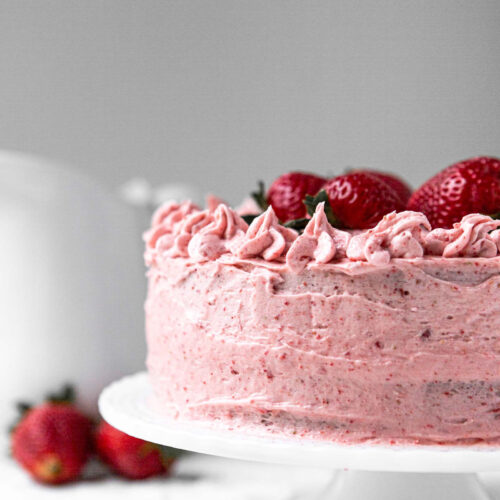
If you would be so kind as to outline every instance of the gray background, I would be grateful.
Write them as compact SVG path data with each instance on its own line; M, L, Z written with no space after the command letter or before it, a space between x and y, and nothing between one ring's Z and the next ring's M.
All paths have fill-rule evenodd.
M234 201L244 196L260 177L269 181L283 171L302 169L333 173L342 171L345 166L367 165L403 174L415 185L437 170L458 159L478 154L500 155L500 1L292 1L180 0L176 1L78 0L0 0L0 147L37 153L78 165L111 187L140 174L153 182L190 181Z

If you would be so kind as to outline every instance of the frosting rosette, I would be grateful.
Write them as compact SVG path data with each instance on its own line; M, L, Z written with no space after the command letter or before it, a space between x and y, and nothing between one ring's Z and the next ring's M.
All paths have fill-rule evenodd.
M204 217L202 226L200 222L189 226L182 234L190 237L187 246L187 251L190 257L199 261L216 259L224 253L227 253L238 247L245 236L248 226L246 222L232 209L224 203L220 203L213 212L209 209L203 212Z
M446 258L461 257L484 257L488 258L495 257L498 253L500 238L500 234L497 228L500 228L500 220L495 220L488 216L480 214L470 214L463 217L461 221L454 224L452 229L436 228L427 234L425 240L425 248L427 253L431 255L439 255Z
M151 264L155 258L158 250L165 250L174 247L176 236L180 227L185 221L187 217L200 212L200 209L190 201L179 203L173 201L169 201L158 208L153 215L152 220L151 228L143 234L146 245L145 259L147 266Z
M223 202L216 203L215 200L208 209L202 211L189 201L181 204L173 202L168 202L157 210L153 216L151 229L145 233L146 248L145 261L149 266L157 256L170 257L191 257L197 260L208 260L215 259L224 253L230 252L233 245L238 245L247 230L248 226L242 218L233 210Z
M271 206L263 214L253 220L246 233L245 237L242 242L234 252L237 257L245 259L255 257L261 257L268 261L277 260L285 256L291 245L296 239L298 234L295 230L280 225L278 219Z
M352 237L347 247L347 257L352 260L361 260L377 265L385 265L393 258L417 258L423 256L426 237L431 228L430 224L425 215L419 212L406 211L402 212L392 212L384 216L382 220L373 228Z
M353 261L364 261L374 265L386 265L393 258L415 259L426 255L446 258L467 257L489 258L498 256L500 252L500 221L481 214L468 214L450 229L440 228L432 229L424 213L409 211L388 213L373 229L343 231L332 226L328 221L324 203L318 203L314 214L300 235L296 230L281 225L272 207L255 218L249 226L238 213L222 200L213 196L207 198L207 208L202 210L188 200L182 203L167 202L154 213L150 229L143 234L146 243L145 262L149 267L160 258L188 258L198 261L216 260L224 254L231 254L230 261L255 258L286 263L292 272L299 273L311 263L325 264L347 258Z
M347 232L336 229L329 224L324 208L324 202L317 205L314 215L308 223L303 232L292 244L286 256L286 261L292 271L297 273L304 269L308 263L312 261L317 263L326 264L336 257L340 259L346 256L346 251L351 235Z

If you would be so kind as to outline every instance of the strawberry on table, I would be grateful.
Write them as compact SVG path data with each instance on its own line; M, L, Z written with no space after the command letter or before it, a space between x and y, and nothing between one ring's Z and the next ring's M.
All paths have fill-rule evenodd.
M12 435L12 455L31 475L35 479L43 483L52 484L59 484L77 479L89 456L91 447L91 421L76 409L72 404L63 402L48 402L30 409L25 408L25 413L21 420L14 429Z
M130 479L145 479L154 476L165 474L170 468L175 459L177 450L166 448L131 436L115 428L103 420L99 425L95 435L95 448L101 460L109 466L116 473Z
M500 160L492 157L475 157L450 166L430 179L414 192L408 203L408 209L423 212L433 227L450 228L455 222L459 222L463 216L472 213L479 213L496 217L500 212Z
M267 194L267 203L272 206L274 211L281 222L287 222L293 220L302 218L306 216L306 209L304 202L306 195L316 195L322 188L326 181L324 178L311 174L299 172L292 172L283 175L276 179L271 185Z
M355 171L350 173L336 177L328 181L323 187L328 199L334 219L329 221L334 225L353 229L366 229L375 226L384 215L393 211L401 211L405 209L405 204L401 199L399 194L385 181L371 172L361 171Z

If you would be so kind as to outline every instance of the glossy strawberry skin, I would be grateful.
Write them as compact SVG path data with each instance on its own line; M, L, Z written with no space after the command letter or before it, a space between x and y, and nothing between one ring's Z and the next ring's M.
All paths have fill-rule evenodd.
M405 209L405 205L401 200L398 194L385 182L375 175L362 171L350 173L333 178L326 183L323 188L326 192L334 215L344 227L352 229L367 229L376 225L384 215L393 211L401 211Z
M89 456L91 448L91 424L90 420L69 404L53 403L46 403L28 411L26 415L15 428L12 435L12 455L36 480L49 484L60 484L77 479Z
M272 184L267 194L267 203L272 206L278 218L282 222L287 222L291 220L302 218L306 216L306 209L304 202L306 195L316 195L322 188L326 181L324 178L311 174L299 172L292 172L283 175L276 179Z
M451 165L430 179L414 192L408 203L408 209L424 213L433 227L450 228L455 222L459 222L463 216L472 213L480 213L488 215L497 215L500 211L500 159L488 157L476 157Z
M369 173L377 177L383 181L391 187L398 195L404 205L406 205L411 197L412 191L410 187L400 178L391 174L375 171L367 170L363 170L363 172Z
M163 474L167 472L173 460L163 458L159 446L126 434L103 421L99 426L95 435L95 448L101 460L109 466L116 473L129 479L135 479L139 480Z

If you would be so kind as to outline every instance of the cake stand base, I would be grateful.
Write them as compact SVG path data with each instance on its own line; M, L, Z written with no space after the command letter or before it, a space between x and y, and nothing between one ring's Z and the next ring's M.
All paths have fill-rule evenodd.
M232 458L301 466L312 466L337 470L330 483L316 499L357 500L485 500L490 498L475 474L479 472L499 471L500 449L488 447L346 445L273 435L251 435L240 430L193 422L173 421L162 413L156 405L146 372L124 378L112 384L103 391L99 400L99 409L105 420L117 428L133 436L164 445L197 452Z

